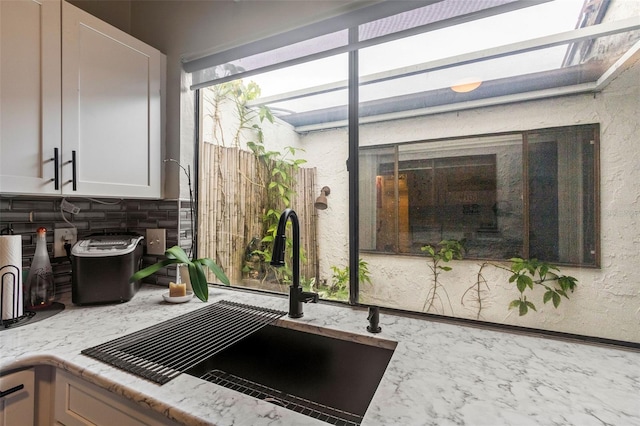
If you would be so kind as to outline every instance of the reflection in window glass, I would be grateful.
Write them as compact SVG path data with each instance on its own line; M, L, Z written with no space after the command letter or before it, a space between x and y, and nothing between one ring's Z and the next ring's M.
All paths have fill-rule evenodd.
M421 253L421 246L436 244L445 239L466 240L468 257L483 258L503 258L518 254L522 245L522 231L523 221L521 202L522 145L520 135L512 135L434 142L416 143L399 145L397 151L397 174L388 159L381 158L374 171L361 166L361 174L367 173L375 179L379 188L376 197L376 209L364 209L376 212L378 225L374 239L377 244L361 245L362 249L400 253Z
M542 259L552 262L575 264L595 264L596 257L595 236L595 203L594 199L595 187L594 162L596 142L593 126L586 126L582 128L570 128L537 132L528 134L528 179L529 229L529 257Z
M421 254L421 248L427 245L435 246L442 240L464 240L467 258L502 260L517 256L559 263L596 265L595 188L595 125L517 134L428 142L397 144L381 147L361 148L360 163L360 249L366 251L396 254ZM523 165L523 153L527 151L527 162Z

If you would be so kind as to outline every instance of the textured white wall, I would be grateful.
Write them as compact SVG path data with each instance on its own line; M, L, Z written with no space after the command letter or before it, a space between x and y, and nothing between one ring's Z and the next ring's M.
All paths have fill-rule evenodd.
M247 141L257 141L256 131L246 129L241 130L237 143L235 139L240 124L233 102L227 100L219 103L216 110L213 90L205 89L200 92L203 96L202 109L202 140L206 143L210 143L227 147L237 147L248 151ZM303 148L300 144L300 136L294 131L292 126L287 123L276 119L273 124L266 120L260 121L258 115L251 113L251 123L244 125L248 127L259 125L262 129L264 138L268 150L283 152L286 147ZM301 152L294 158L306 158L305 153Z
M509 302L517 297L518 292L507 280L507 273L489 269L486 274L490 288L486 295L481 320L635 342L640 342L640 246L640 149L640 61L615 79L602 93L555 98L361 126L361 145L375 145L416 140L594 123L601 124L601 222L602 265L600 269L563 268L562 272L579 279L578 289L556 309L542 303L542 292L536 292L532 300L539 310L522 317L515 311L507 309ZM320 276L329 279L332 265L345 266L348 258L348 176L345 164L347 156L347 136L345 128L308 134L302 140L311 166L318 167L318 184L330 186L329 209L319 212ZM369 262L374 286L361 286L362 302L415 310L422 310L430 283L430 272L424 257L363 254L363 258ZM478 265L477 261L458 261L453 263L454 270L441 276L441 282L446 286L451 306L445 301L444 314L474 319L477 311L467 302L464 307L460 301L465 290L474 283Z

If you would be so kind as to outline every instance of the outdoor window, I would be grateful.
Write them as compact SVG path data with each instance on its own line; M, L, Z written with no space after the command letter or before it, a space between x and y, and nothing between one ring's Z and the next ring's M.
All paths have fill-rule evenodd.
M292 278L290 249L286 267L275 270L269 266L271 241L277 216L286 206L295 209L301 222L301 281L306 290L318 291L322 298L424 311L419 292L425 280L425 245L435 245L444 240L465 240L465 259L502 260L517 257L542 260L556 265L600 266L599 175L599 124L534 130L544 126L564 126L577 118L569 115L572 103L555 104L556 100L597 96L636 59L640 37L635 9L629 10L620 2L572 0L533 1L491 0L473 2L420 0L409 2L379 2L238 47L184 60L183 67L203 99L199 158L198 255L215 258L236 285L286 293ZM544 118L546 102L567 111L567 116ZM315 202L319 196L325 199L320 210ZM479 262L463 262L466 270Z
M550 262L581 265L596 265L598 258L596 244L596 161L598 125L584 126L450 140L397 144L390 146L362 148L360 156L360 205L361 209L360 248L364 251L404 254L419 254L425 245L436 245L443 240L461 240L465 242L468 258L493 259L508 259L512 257L536 258Z
M348 260L336 250L336 257L320 256L321 244L317 235L319 214L314 204L329 175L348 181L346 162L348 142L346 131L336 132L330 137L332 144L326 144L326 134L300 134L279 117L312 114L316 120L327 120L335 106L347 103L346 90L323 93L307 97L301 103L278 94L285 90L300 90L312 79L318 84L347 78L347 54L341 54L267 72L244 79L221 83L201 89L203 113L200 153L201 165L199 228L201 232L199 255L215 258L225 270L233 286L252 288L286 294L293 281L293 247L292 232L288 231L285 267L270 266L274 237L281 211L292 207L300 221L300 282L304 289L319 292L325 298L348 300L348 280L343 273L319 275L320 263L326 270L346 271ZM342 244L348 244L348 223L331 225L343 238ZM340 204L337 197L330 197L328 203L333 208ZM267 108L262 105L265 99L272 100Z

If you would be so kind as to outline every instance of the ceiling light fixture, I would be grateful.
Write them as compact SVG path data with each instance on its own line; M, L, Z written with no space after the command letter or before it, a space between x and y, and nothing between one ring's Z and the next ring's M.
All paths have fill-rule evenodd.
M461 81L455 85L451 86L451 90L458 93L467 93L477 89L482 83L482 80L477 80L467 79Z

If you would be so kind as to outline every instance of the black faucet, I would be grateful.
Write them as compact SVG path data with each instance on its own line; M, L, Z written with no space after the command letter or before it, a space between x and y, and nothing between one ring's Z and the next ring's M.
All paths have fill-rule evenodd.
M290 218L293 226L293 276L289 296L289 317L294 318L299 318L303 316L302 303L310 302L314 303L318 302L318 294L311 292L304 292L300 286L300 270L299 259L300 247L299 224L298 218L295 212L291 209L287 208L283 212L280 217L273 247L272 259L270 263L273 266L280 267L285 265L284 259L286 246L286 236L285 234L287 222Z

